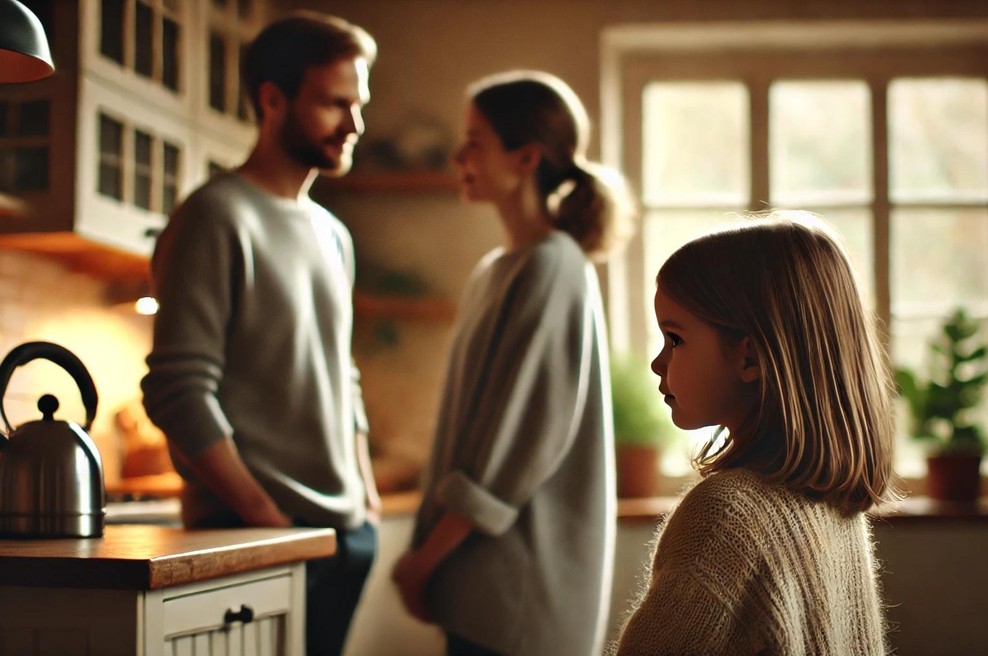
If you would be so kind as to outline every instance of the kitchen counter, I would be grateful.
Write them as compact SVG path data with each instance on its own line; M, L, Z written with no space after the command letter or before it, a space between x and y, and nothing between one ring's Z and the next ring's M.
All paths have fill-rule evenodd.
M153 590L180 585L332 555L337 547L333 529L239 529L188 531L173 527L134 525L107 526L103 538L71 539L0 540L0 582L14 586Z

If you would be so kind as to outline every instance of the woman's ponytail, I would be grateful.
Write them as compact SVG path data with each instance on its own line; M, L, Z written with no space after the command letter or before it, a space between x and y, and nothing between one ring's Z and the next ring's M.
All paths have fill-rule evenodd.
M597 163L587 162L580 165L574 163L556 192L550 196L550 208L555 218L555 227L571 235L592 259L605 259L608 253L624 245L634 232L634 220L637 213L634 200L623 177L614 170Z

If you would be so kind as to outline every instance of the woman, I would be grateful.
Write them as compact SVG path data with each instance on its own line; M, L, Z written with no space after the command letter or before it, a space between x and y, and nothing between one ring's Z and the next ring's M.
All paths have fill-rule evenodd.
M494 205L504 230L505 244L481 259L465 289L447 373L433 450L411 548L399 561L393 574L408 610L421 620L436 623L447 633L448 654L597 654L601 649L609 599L615 524L612 428L606 334L598 281L591 259L602 259L628 232L632 208L620 178L585 160L589 126L584 108L568 85L546 73L521 71L484 78L470 88L464 141L455 158L464 199Z

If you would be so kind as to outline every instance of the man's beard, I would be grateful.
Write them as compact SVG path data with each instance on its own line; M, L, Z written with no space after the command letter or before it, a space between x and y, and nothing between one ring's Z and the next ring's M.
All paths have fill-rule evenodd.
M338 157L327 154L325 149L326 143L312 140L305 135L299 127L298 120L289 120L284 123L281 134L282 146L289 157L303 166L310 168L316 168L333 175L343 175L349 170L352 163L351 150L345 144Z

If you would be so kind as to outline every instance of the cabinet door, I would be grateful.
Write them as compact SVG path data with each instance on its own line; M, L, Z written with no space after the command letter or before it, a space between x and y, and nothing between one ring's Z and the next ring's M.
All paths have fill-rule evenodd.
M123 590L101 590L56 588L39 588L0 586L0 656L133 656L138 639L138 618L141 593Z
M221 580L220 586L208 590L194 589L166 598L163 604L163 627L166 656L255 656L285 654L292 617L293 585L291 574L284 574L248 581Z

